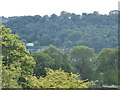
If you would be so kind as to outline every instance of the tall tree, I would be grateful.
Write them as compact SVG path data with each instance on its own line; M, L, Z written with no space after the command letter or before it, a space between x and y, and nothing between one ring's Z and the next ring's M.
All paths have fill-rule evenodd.
M100 81L110 84L118 84L118 48L113 49L111 48L106 48L102 49L102 50L99 54L97 60L98 58L98 67L96 72L100 75L97 75L100 77L98 78L102 80Z
M18 82L20 78L20 77L24 78L24 76L28 75L32 75L33 73L33 68L35 64L35 63L33 59L30 55L29 50L28 52L25 46L23 42L22 44L22 42L18 40L18 36L11 33L11 30L9 28L5 28L5 26L1 26L0 28L0 32L2 33L0 33L2 37L2 55L3 59L2 57L3 71L3 83L4 81L3 85L6 87L12 87L11 85L7 85L7 82L8 84L10 80L4 77L7 77L12 76L13 73L13 77L10 78L14 81L15 79L16 81L16 76L17 78ZM16 74L19 73L20 75ZM17 76L15 75L19 75ZM6 81L7 80L9 81Z
M74 47L71 51L71 59L74 64L75 64L76 72L80 73L82 78L91 78L93 73L92 67L91 66L92 62L91 61L95 55L94 52L95 51L91 48L84 46L78 46Z

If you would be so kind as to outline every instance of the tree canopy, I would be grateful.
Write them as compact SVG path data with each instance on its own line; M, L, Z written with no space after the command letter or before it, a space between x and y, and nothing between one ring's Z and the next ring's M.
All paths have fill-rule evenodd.
M24 76L28 75L32 75L33 73L33 68L35 64L34 60L33 59L30 55L29 50L28 52L25 46L22 42L18 40L18 36L11 33L11 30L9 28L5 28L5 26L1 26L0 29L0 30L2 37L2 65L3 63L2 67L3 69L2 73L3 79L2 81L3 87L11 88L21 86L18 83L20 79L20 77L24 78Z
M38 80L36 77L28 77L26 78L27 82L28 83L30 88L88 88L88 86L89 86L93 83L91 82L84 82L87 80L78 80L76 79L80 76L79 75L65 72L60 70L53 70L49 68L44 69L46 70L46 74L48 74L44 77L40 77Z
M91 78L93 72L92 68L94 67L91 67L92 65L91 66L94 55L95 57L94 50L93 49L85 46L78 46L74 47L71 51L71 56L70 54L71 58L71 61L75 64L76 70L76 72L80 73L83 79L84 77L84 79L87 78Z
M75 46L84 45L95 49L95 52L98 53L103 48L113 48L117 47L118 43L118 39L117 35L118 33L117 29L118 31L117 25L118 27L118 13L117 15L116 11L112 11L107 15L103 15L96 11L97 12L89 13L82 13L82 15L78 15L76 14L63 11L62 11L59 17L55 14L50 15L52 16L46 16L48 15L42 16L44 17L38 15L32 16L25 16L4 18L2 19L8 21L2 23L7 27L12 29L13 33L20 35L20 39L24 41L26 43L32 42L36 45L34 46L47 46L51 44L59 48L69 48L69 49Z
M45 73L44 68L48 68L47 67L52 69L57 70L61 69L67 71L67 72L71 72L72 70L72 66L70 60L67 59L69 59L67 53L62 51L58 49L54 46L50 46L48 47L44 50L41 51L37 53L33 53L33 56L36 62L35 73L37 75L44 75Z
M2 63L2 88L87 88L93 83L85 80L81 80L77 79L79 76L79 75L71 73L65 72L62 70L53 70L49 68L50 66L51 68L53 64L53 69L57 69L61 67L63 68L67 68L66 67L69 62L66 62L67 58L65 57L67 57L65 53L53 46L51 46L42 51L42 52L34 54L33 55L35 59L35 61L29 52L26 48L24 44L19 39L18 41L18 36L11 33L11 31L9 28L5 28L5 26L1 26L0 29L1 34L3 39L2 44L2 53L3 51L2 58L3 58ZM45 68L46 74L47 75L43 76L41 74L39 78L34 75L34 66L36 66L37 68L37 72L41 72L41 68ZM69 70L69 68L68 68L64 70ZM39 69L37 66L38 66L40 67Z
M119 70L118 65L118 54L119 56L118 52L118 48L113 49L109 48L106 48L102 49L102 50L99 54L97 60L98 58L98 67L96 71L99 75L97 76L101 77L98 79L100 79L104 82L109 84L114 83L114 84L118 84L118 74Z

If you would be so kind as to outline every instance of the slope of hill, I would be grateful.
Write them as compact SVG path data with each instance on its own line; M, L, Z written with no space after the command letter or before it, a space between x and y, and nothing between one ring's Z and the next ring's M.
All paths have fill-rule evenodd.
M97 53L103 48L113 48L117 46L118 44L118 14L116 10L109 12L109 15L102 15L98 13L100 12L95 11L92 13L82 13L82 15L77 15L73 13L69 13L64 11L61 12L60 16L55 15L57 14L53 14L50 16L46 15L42 17L42 16L37 15L33 16L27 16L13 17L5 18L6 22L3 22L3 24L7 27L12 29L13 33L20 35L20 39L24 41L22 42L29 43L31 42L35 44L35 46L47 46L51 44L56 46L60 48L71 48L74 46L80 45L84 45L95 49L96 54Z

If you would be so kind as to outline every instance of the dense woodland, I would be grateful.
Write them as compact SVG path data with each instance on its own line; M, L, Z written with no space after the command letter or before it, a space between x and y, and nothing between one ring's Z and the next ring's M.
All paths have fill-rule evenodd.
M37 15L35 16L29 16L13 17L5 18L4 16L2 21L4 25L0 27L0 32L2 36L2 87L5 88L87 88L91 87L93 83L97 80L99 84L112 85L119 85L118 78L118 70L119 72L118 63L118 57L120 57L120 53L118 45L117 28L117 11L112 11L107 15L102 15L96 12L90 14L84 13L81 15L77 15L73 13L70 13L62 11L60 17L54 14L50 16L44 16L42 17ZM39 52L30 53L26 48L25 43L29 42L33 42L37 46L48 46ZM68 48L67 51L61 50L61 48ZM101 86L97 86L98 89Z
M46 15L42 16L37 15L33 16L27 16L11 17L7 18L3 17L3 23L7 28L11 28L12 32L19 35L21 40L26 43L34 43L36 47L53 45L55 46L62 49L69 49L75 46L83 45L92 48L94 48L96 54L100 52L102 48L114 48L118 46L118 11L115 10L111 11L110 11L108 15L104 14L106 15L99 14L99 12L95 11L92 13L82 13L82 15L78 15L73 13L69 13L64 11L61 12L60 16L55 15L57 14L53 14L50 16Z
M54 67L58 69L62 64L65 68L65 63L60 61L58 62L58 60L62 60L63 59L59 59L65 54L54 47L53 46L49 48L54 48L52 55L55 57L50 57L49 54L45 53L45 52L42 54L35 54L34 53L34 58L33 57L32 56L26 48L24 44L20 41L18 40L18 36L13 34L11 34L11 30L2 26L1 25L0 30L2 37L2 57L1 56L2 60L2 88L88 88L91 84L92 82L87 81L89 80L84 80L76 79L80 77L80 75L79 74L75 74L62 71L65 69L58 70L54 70L50 69L50 68ZM54 55L59 53L61 53L62 54L58 56L60 57L56 57L56 55ZM42 68L44 68L45 72L45 74L42 74L43 70ZM41 73L40 77L39 75L39 78L37 73ZM49 50L50 49L46 49L46 52ZM34 59L40 57L39 59ZM39 60L40 59L42 60L39 61ZM63 61L65 61L64 59ZM58 65L56 64L58 63ZM46 65L46 69L45 67Z

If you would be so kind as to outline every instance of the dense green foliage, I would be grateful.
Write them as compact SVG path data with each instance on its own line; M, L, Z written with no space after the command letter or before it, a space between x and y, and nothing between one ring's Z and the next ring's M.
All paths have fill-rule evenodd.
M46 67L46 76L44 77L41 76L39 79L35 76L32 74L34 74L33 70L35 65L37 66L35 63L35 62L39 58L35 58L37 59L35 61L30 54L27 50L25 46L22 42L18 40L18 36L13 34L11 34L11 32L9 28L4 28L6 27L2 26L1 25L0 30L2 38L3 41L1 42L2 46L2 83L2 87L5 88L88 88L91 84L93 82L83 82L86 80L78 80L76 79L80 76L76 74L69 73L59 70L54 71L54 70L48 68L48 70ZM44 65L47 65L47 62L43 60L54 60L57 65L58 63L58 67L55 66L53 62L53 64L55 67L57 69L62 66L64 59L63 56L66 57L63 52L57 49L53 46L50 46L50 47L43 51L43 56L42 53L38 53L41 54L37 56L42 57L40 60L42 60L42 61L39 61L38 66L43 65L39 62L44 63ZM56 56L56 54L60 54ZM50 62L52 61L49 61L48 63ZM38 69L40 70L39 67ZM57 60L58 58L58 62ZM61 61L62 59L63 61ZM49 53L50 52L52 53ZM47 56L49 57L46 57Z
M34 66L35 65L35 61L33 59L30 55L30 53L26 50L25 46L22 42L18 40L18 36L13 34L11 34L11 32L9 28L4 28L6 27L2 26L1 25L0 30L2 37L2 57L3 71L3 75L2 73L3 79L2 81L3 87L13 88L11 87L16 87L21 86L18 83L18 82L21 83L21 78L24 78L24 76L31 75L32 75Z
M0 45L2 44L2 59L2 87L5 88L88 88L91 84L88 80L97 80L101 83L109 85L116 84L120 84L118 81L118 71L120 70L118 67L118 59L120 56L120 47L117 47L118 43L117 28L117 11L112 11L107 15L102 15L97 12L91 13L90 14L84 13L81 15L77 15L73 13L69 13L62 11L60 17L54 14L50 16L46 15L42 17L38 15L34 16L30 16L12 17L7 18L3 17L3 22L6 26L11 28L13 32L19 34L21 38L18 38L18 35L12 34L10 29L3 26L0 27L0 33L2 37L2 41ZM26 43L33 42L36 46L32 48L40 48L41 46L46 47L38 52L31 53L27 50L25 45L22 41ZM85 81L81 79L89 79ZM76 72L78 74L72 74Z
M106 48L101 51L98 55L95 54L93 49L85 46L77 46L71 49L71 51L67 52L67 53L63 51L58 50L58 49L53 46L50 46L44 50L41 50L41 51L37 53L33 53L34 58L36 62L36 66L35 69L34 74L39 77L41 74L44 75L45 75L44 69L45 67L49 68L56 69L64 70L68 72L72 72L80 74L82 76L79 78L84 79L95 80L99 80L100 83L105 84L111 85L114 84L118 84L118 52L118 48ZM62 57L62 53L61 55L60 52L66 53L66 57ZM58 53L59 51L59 55Z
M48 74L44 77L40 77L38 80L35 76L30 77L32 76L26 78L28 85L28 87L33 88L88 88L88 86L90 86L92 82L84 82L87 80L77 80L77 79L80 75L69 73L59 70L53 70L48 68L44 69L46 70L46 74Z
M62 69L68 72L72 71L72 67L70 62L71 61L67 59L69 59L67 53L64 52L58 49L54 46L50 46L44 50L40 51L42 52L37 53L33 53L33 56L36 62L35 73L37 75L44 75L45 74L44 69L46 67L50 68L55 70Z
M99 75L101 78L100 79L104 82L108 84L115 83L113 84L118 84L118 48L112 49L108 48L103 49L99 54L98 57L98 66L97 70L96 70Z
M95 57L94 50L91 48L89 48L85 46L78 46L74 47L71 51L71 55L70 55L72 63L76 64L75 65L74 67L76 68L76 72L80 73L82 77L82 78L87 79L85 78L89 78L89 79L93 77L93 67L91 67L93 63L92 60L93 62L94 55Z
M84 45L93 48L97 54L102 48L113 48L117 46L118 39L117 34L117 30L118 21L117 17L118 17L117 11L112 11L108 14L110 15L102 15L95 11L96 12L90 13L82 13L82 15L77 15L73 13L69 13L64 11L62 11L59 17L55 14L50 15L52 16L46 16L48 15L42 16L44 17L38 15L34 16L25 16L15 17L3 18L4 20L4 24L8 27L12 29L13 33L19 34L21 39L26 43L32 42L36 45L34 46L47 46L51 44L60 48L64 48L64 49L68 48L72 48L73 46Z

